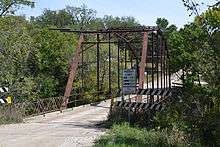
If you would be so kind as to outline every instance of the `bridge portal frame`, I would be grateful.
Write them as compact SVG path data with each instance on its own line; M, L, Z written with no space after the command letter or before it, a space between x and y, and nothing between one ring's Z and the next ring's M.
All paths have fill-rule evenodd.
M112 44L117 47L117 89L117 93L120 93L122 88L120 83L121 83L120 77L121 65L121 52L124 51L124 57L123 62L124 69L128 69L128 62L130 62L130 67L134 68L134 60L135 62L136 70L138 74L138 83L137 90L136 94L141 95L147 95L147 102L153 103L154 96L157 96L157 101L161 100L160 96L161 97L169 96L169 89L171 89L171 75L169 65L169 51L167 45L167 43L162 31L158 27L152 26L145 27L141 26L140 27L124 28L114 28L98 30L84 30L60 29L50 29L53 30L57 30L61 32L71 33L75 33L79 35L79 39L77 47L75 54L72 59L70 64L69 75L64 96L63 103L62 107L67 107L68 101L72 91L73 86L73 82L75 78L78 67L81 62L82 68L84 63L84 53L90 50L94 47L96 47L96 80L97 94L99 97L100 91L100 72L100 44L107 44L108 46L108 89L108 98L111 98L111 106L113 106L112 87L112 70L111 72L112 64ZM80 73L84 74L83 67ZM142 101L142 97L141 97L138 101ZM82 84L84 84L83 77L82 80Z

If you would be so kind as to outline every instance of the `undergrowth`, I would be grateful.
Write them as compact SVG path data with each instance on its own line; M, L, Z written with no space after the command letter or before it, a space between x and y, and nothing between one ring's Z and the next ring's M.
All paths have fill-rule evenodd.
M186 137L184 133L176 130L157 130L153 129L149 130L141 128L135 127L130 127L128 123L124 123L120 125L113 125L111 129L104 135L99 138L95 143L94 147L183 147L190 146L199 147L200 145L195 143L191 143L189 144L186 139Z

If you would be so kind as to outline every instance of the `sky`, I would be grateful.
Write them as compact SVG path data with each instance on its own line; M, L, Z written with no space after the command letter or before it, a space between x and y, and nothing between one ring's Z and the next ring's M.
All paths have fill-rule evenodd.
M27 17L32 16L36 16L40 15L43 11L45 9L58 10L64 8L68 5L71 6L79 6L83 4L87 5L88 8L95 9L98 17L102 17L105 15L120 16L118 17L125 16L132 16L136 18L138 22L144 25L154 25L157 18L161 17L165 18L169 20L170 24L174 24L179 27L181 27L185 24L192 21L194 17L189 17L189 13L184 6L181 0L34 0L36 3L33 9L25 7L17 13L21 15L26 15ZM211 3L216 0L202 0L207 3ZM205 9L205 6L201 6L201 11Z

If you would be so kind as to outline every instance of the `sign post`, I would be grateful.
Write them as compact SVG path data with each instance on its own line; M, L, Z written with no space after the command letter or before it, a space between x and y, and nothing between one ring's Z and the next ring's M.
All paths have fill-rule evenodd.
M124 94L127 95L134 94L136 91L136 82L137 84L136 77L136 70L134 69L126 69L128 70L124 70L123 73L123 85L122 92L124 96Z
M131 102L131 98L130 95L136 93L136 86L137 82L136 77L136 70L134 69L126 69L128 70L124 70L123 73L123 81L122 96L122 101L124 101L124 95L128 95L129 102ZM128 119L130 125L130 109L129 107L128 114Z

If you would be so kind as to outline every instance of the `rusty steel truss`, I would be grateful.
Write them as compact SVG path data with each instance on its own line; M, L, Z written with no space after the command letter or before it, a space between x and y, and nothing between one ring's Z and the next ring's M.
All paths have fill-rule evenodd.
M145 99L151 103L160 101L171 95L170 88L171 90L171 77L169 65L169 51L167 45L166 39L163 34L163 33L158 27L150 26L149 27L139 26L140 27L124 28L113 28L98 30L89 30L83 31L67 29L51 29L54 30L58 30L62 32L75 33L79 35L79 40L70 66L68 82L66 88L63 101L63 107L67 106L69 98L75 89L73 87L75 78L81 78L81 91L86 92L84 88L87 83L91 81L86 79L87 75L92 73L88 69L90 66L96 69L96 77L93 81L93 86L96 87L95 91L97 98L104 93L107 97L112 99L111 106L113 105L113 95L118 96L121 94L122 84L121 76L124 69L135 69L137 73L137 87L135 100L141 102ZM108 83L108 91L102 87ZM107 75L108 80L105 79Z
M81 99L89 96L92 99L98 100L111 99L111 106L118 106L126 108L131 108L131 107L144 110L151 109L162 109L164 105L160 103L171 96L171 75L169 65L169 51L167 45L167 43L162 31L157 27L141 27L125 28L114 28L99 30L92 30L82 31L67 29L51 29L63 32L76 33L80 37L71 61L67 83L64 96L60 97L43 99L39 99L35 101L28 101L20 103L16 103L9 105L4 105L0 107L0 116L1 120L8 119L21 119L27 116L38 115L59 110L66 108L68 104L73 104L77 107L76 101L82 101ZM123 96L122 87L122 72L127 69L135 69L137 74L137 79L136 90L129 101ZM120 99L113 103L116 97Z
M166 99L171 96L171 75L169 65L169 52L165 38L162 31L157 27L135 27L131 28L114 28L99 30L92 30L82 31L67 29L51 29L54 30L58 30L62 32L67 32L79 34L79 40L77 46L70 64L69 74L64 96L60 97L43 99L39 99L35 101L28 101L20 103L16 103L11 105L5 105L0 107L0 117L2 120L7 119L21 119L28 116L37 115L64 109L69 104L74 104L77 106L76 101L80 101L85 97L90 96L90 100L95 98L98 100L107 99L111 99L111 105L127 108L132 108L145 110L152 109L163 109L164 104L160 104ZM136 90L132 97L132 101L123 98L122 85L122 72L126 69L135 69L138 76L136 80L137 81ZM121 98L114 103L116 97ZM74 97L76 99L70 99Z

